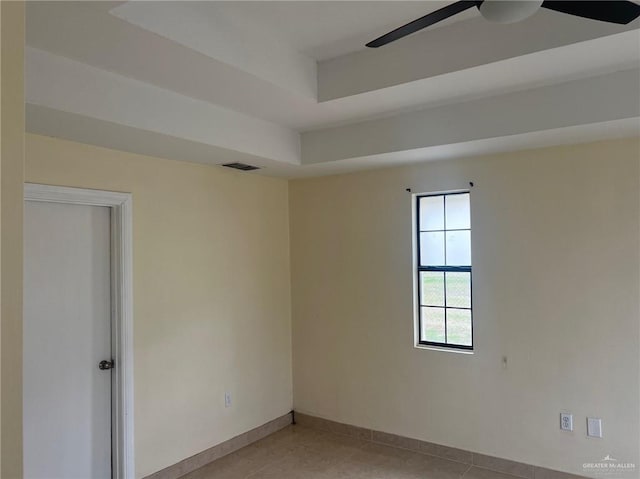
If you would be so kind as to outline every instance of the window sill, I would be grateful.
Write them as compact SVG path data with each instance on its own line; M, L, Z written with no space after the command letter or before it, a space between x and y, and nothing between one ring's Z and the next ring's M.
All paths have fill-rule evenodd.
M424 350L430 350L461 354L468 355L473 355L475 350L469 350L443 347L420 344L419 343L414 345L414 348Z

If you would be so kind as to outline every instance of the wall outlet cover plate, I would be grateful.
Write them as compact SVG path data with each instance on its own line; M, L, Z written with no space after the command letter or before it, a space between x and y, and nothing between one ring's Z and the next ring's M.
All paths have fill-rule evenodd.
M566 431L573 431L573 415L568 413L561 413L560 416L560 429Z

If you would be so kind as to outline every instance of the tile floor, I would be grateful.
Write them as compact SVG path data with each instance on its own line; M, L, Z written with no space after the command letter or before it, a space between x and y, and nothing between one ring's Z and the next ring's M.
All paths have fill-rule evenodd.
M448 460L326 432L298 425L288 427L253 444L237 451L186 475L181 479L394 479L516 479L515 477Z

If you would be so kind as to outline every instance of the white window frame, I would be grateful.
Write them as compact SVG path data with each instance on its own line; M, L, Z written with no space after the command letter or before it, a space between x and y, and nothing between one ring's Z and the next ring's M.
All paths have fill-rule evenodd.
M411 231L412 239L412 262L413 294L414 316L414 347L418 349L451 352L453 353L473 355L476 349L475 334L475 327L473 303L473 286L471 290L472 340L472 344L471 348L462 348L451 345L440 345L426 344L421 341L421 313L420 308L421 296L421 292L419 264L419 214L418 201L420 197L448 195L465 193L469 193L470 205L471 210L471 189L453 189L455 190L416 192L411 194L411 219L412 227ZM472 284L473 282L473 266L470 270ZM471 240L473 243L473 233L471 233ZM471 188L474 185L470 183Z

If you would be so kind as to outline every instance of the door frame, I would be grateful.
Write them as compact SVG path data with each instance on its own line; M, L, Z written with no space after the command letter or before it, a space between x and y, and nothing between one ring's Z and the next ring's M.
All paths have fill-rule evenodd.
M134 453L133 338L133 291L132 276L133 272L132 253L132 194L125 193L28 183L24 184L24 201L31 201L109 207L111 212L111 306L112 356L115 361L112 379L112 476L115 479L134 479Z

